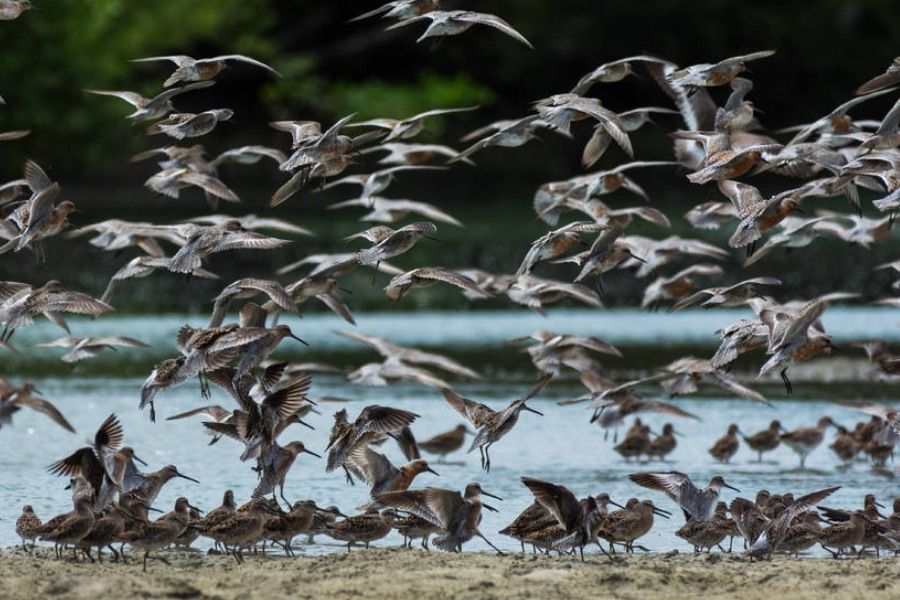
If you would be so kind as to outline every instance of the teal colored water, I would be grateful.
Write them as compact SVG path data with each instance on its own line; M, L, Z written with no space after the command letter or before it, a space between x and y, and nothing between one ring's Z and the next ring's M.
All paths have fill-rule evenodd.
M480 469L478 452L450 455L450 464L432 463L440 477L424 472L413 485L461 489L468 481L479 481L484 489L505 499L494 503L500 513L486 513L480 530L503 550L517 551L519 543L496 533L533 500L518 478L525 475L562 483L580 496L605 491L622 504L631 496L651 498L662 508L676 509L666 497L631 483L626 474L643 470L681 470L703 485L717 473L752 499L758 489L799 494L834 485L843 487L826 502L832 507L858 507L865 493L873 493L887 506L898 492L892 473L876 472L862 461L844 469L829 447L834 429L806 461L809 470L797 473L798 457L783 445L757 464L755 452L743 445L730 465L719 465L706 452L733 422L749 434L764 428L777 417L787 429L812 425L825 413L848 428L869 417L829 400L891 401L896 397L897 383L861 381L866 355L848 346L833 359L813 359L806 368L792 367L795 395L789 398L777 377L758 382L751 372L766 360L761 350L751 355L738 375L773 401L774 408L726 396L719 388L703 387L697 396L670 399L675 405L699 416L700 421L647 413L639 415L657 434L669 420L682 435L668 462L627 462L613 451L614 434L590 423L586 405L560 406L556 403L584 392L573 373L565 372L529 403L545 416L523 412L515 429L491 448L492 468L488 475ZM204 325L202 318L169 316L72 321L74 335L131 335L153 345L150 349L121 349L71 370L56 359L63 350L29 348L27 344L60 336L62 331L43 323L19 331L13 339L24 354L4 363L0 375L16 383L31 380L67 417L79 433L72 435L31 410L17 412L12 426L0 429L0 547L17 543L13 524L23 504L30 503L43 519L70 509L67 481L46 473L46 466L83 446L106 416L115 412L124 424L125 440L153 470L170 463L202 483L176 479L164 488L156 505L167 510L181 494L206 511L218 505L225 489L233 489L239 502L246 500L257 482L252 463L241 463L239 444L226 439L210 447L199 418L167 422L164 417L204 404L196 381L157 395L157 423L137 409L141 384L157 359L175 355L174 334L182 324ZM480 382L446 378L461 395L498 409L527 392L538 378L526 356L504 341L539 329L596 335L621 348L625 358L597 356L618 382L645 374L686 350L708 357L716 346L715 330L746 315L739 311L693 311L671 315L621 311L561 311L546 317L513 312L359 314L357 331L407 345L446 350L460 361L486 375ZM352 419L367 404L388 404L421 414L411 429L422 440L462 422L437 390L409 382L376 388L349 384L339 375L314 374L311 395L346 397L347 403L324 403L306 419L316 430L293 425L281 437L282 444L298 438L315 452L324 453L335 411L344 406ZM323 316L287 321L310 347L287 340L276 355L304 361L322 360L346 370L380 359L374 351L333 333L352 328L336 319ZM340 471L325 474L324 461L302 454L287 477L286 494L291 499L311 498L321 505L336 504L347 514L367 499L363 485L349 486ZM895 310L832 308L825 315L825 326L839 344L861 337L898 338ZM677 512L669 522L661 520L641 543L654 551L691 548L673 534L684 522ZM336 551L343 547L323 537L301 551L310 554ZM396 445L390 440L379 449L395 462L404 461ZM647 399L667 399L658 387L640 388ZM212 401L230 408L228 395L214 387ZM400 545L400 536L394 534L375 545ZM487 550L478 539L465 546L469 550ZM723 499L729 501L738 494L724 489ZM209 547L202 537L195 545Z

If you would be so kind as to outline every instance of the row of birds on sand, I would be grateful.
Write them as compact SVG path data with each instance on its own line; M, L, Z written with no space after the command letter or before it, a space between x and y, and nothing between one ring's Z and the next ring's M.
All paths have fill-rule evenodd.
M77 561L79 551L94 563L93 547L102 563L103 547L109 548L115 560L126 562L125 545L143 554L143 570L152 551L188 547L202 535L242 564L245 550L279 546L288 555L294 555L293 538L304 535L311 544L318 533L346 543L348 552L354 544L366 544L385 538L394 528L404 537L403 546L411 548L417 538L427 550L430 535L437 534L432 543L442 550L461 551L462 545L477 536L501 554L479 529L482 510L498 510L480 499L484 496L501 500L482 489L479 483L468 483L463 493L437 488L376 492L372 496L375 503L360 514L346 517L336 506L321 508L312 500L295 501L283 509L276 498L255 497L238 507L232 490L225 491L222 504L205 515L184 496L177 499L173 510L151 521L149 515L158 490L174 476L184 477L172 464L154 473L131 474L132 482L124 479L120 496L101 511L94 511L91 487L81 475L71 479L74 509L43 522L28 504L15 523L25 552L33 552L36 539L54 542L58 559L70 545ZM716 474L705 488L698 488L685 473L674 471L630 473L629 479L640 486L663 493L680 507L686 523L675 533L698 552L723 547L725 538L730 538L728 552L732 551L734 537L743 538L743 554L752 559L766 558L777 552L798 555L818 544L835 557L861 555L867 550L900 551L900 499L894 500L892 515L884 516L873 494L866 495L862 509L841 509L824 506L823 501L841 486L832 486L796 498L793 493L775 494L760 489L753 501L739 496L729 504L719 499L723 487L740 492ZM630 498L623 507L604 493L579 499L563 485L531 477L520 478L535 500L499 533L521 542L523 554L528 543L535 551L584 554L585 546L596 544L602 554L611 557L619 546L628 554L645 547L635 543L652 530L655 515L670 519L671 513L656 506L651 499ZM106 433L122 433L113 418L104 424Z
M356 321L340 293L347 274L364 267L391 276L385 295L395 301L417 288L438 284L455 288L472 301L499 296L538 312L563 299L601 308L604 272L629 269L637 280L677 261L722 261L737 249L755 262L783 247L803 247L824 234L841 238L859 253L889 237L898 201L897 154L900 99L878 122L851 119L848 112L859 104L895 92L893 68L862 85L855 96L829 114L793 128L786 144L763 133L748 95L747 63L773 55L766 50L683 68L661 58L638 55L601 64L564 92L535 101L528 115L487 125L467 137L472 144L463 150L413 142L429 118L476 110L472 107L438 108L403 119L387 118L356 122L350 114L329 125L307 120L273 122L272 127L292 135L287 150L252 145L228 150L207 162L203 146L167 146L143 152L134 159L160 158L159 169L144 185L172 199L200 187L211 208L240 200L218 175L219 165L272 160L288 179L270 197L273 211L318 179L320 186L355 185L362 194L329 208L363 208L372 226L342 240L367 246L305 257L274 272L232 281L217 295L207 327L183 326L174 340L176 355L157 363L135 395L154 421L158 394L198 378L204 397L213 384L235 400L231 409L204 406L169 418L205 415L204 432L238 441L240 462L252 462L260 479L242 519L205 530L239 559L251 537L227 538L225 530L258 531L264 520L295 510L284 494L284 478L299 454L313 454L301 441L279 442L281 434L318 404L309 395L310 373L330 368L316 363L293 365L270 360L283 340L307 344L282 318L290 318L308 298L317 298L351 325ZM771 297L782 279L765 275L730 284L719 265L696 262L646 285L645 306L670 305L672 309L748 306L754 315L718 332L722 343L711 359L684 357L647 377L622 383L611 380L591 351L614 357L622 353L598 337L542 331L520 338L538 373L532 388L499 410L456 393L431 367L465 378L479 375L457 361L361 334L347 336L377 348L385 360L359 369L354 380L375 385L409 380L440 389L445 400L475 431L470 451L479 450L484 471L491 470L490 447L513 429L522 412L540 413L526 404L566 369L574 370L587 391L569 403L590 401L594 421L613 428L634 412L679 412L671 403L643 400L639 388L657 383L673 395L693 394L706 382L763 405L770 402L727 370L741 353L766 349L758 375L778 372L790 394L789 367L830 351L832 344L821 320L829 304L859 297L840 291L786 303ZM141 251L112 275L101 299L60 283L0 282L0 343L11 352L13 334L42 315L69 332L64 312L99 317L114 311L113 294L125 282L145 275L218 278L208 267L217 253L282 248L293 242L258 230L304 235L309 232L279 218L214 214L171 225L110 219L64 233L75 206L35 160L28 160L21 178L2 185L1 260L21 260L17 253L32 250L39 261L51 261L55 237L91 234L90 247L110 252ZM528 144L544 130L573 140L587 124L594 126L582 152L582 167L589 168L617 151L630 161L538 187L532 200L536 215L552 229L531 244L514 274L421 265L405 271L390 264L395 259L410 260L419 241L436 237L438 224L463 227L458 220L431 203L382 197L400 171L431 173L471 167L475 154ZM327 471L344 470L349 480L366 483L371 492L359 529L415 515L440 531L435 546L455 552L477 535L485 491L473 481L462 492L440 488L408 489L415 477L432 469L402 441L417 414L399 408L369 404L352 420L345 409L337 410L325 458ZM171 535L197 531L186 522L191 509L186 499L166 524L146 520L155 496L145 482L161 480L140 472L114 415L103 422L90 445L51 465L52 472L70 478L75 511L36 535L63 545L80 542L105 509L142 524L128 542L147 556ZM227 54L201 60L182 55L145 57L136 61L174 63L155 99L124 91L92 90L96 95L117 97L134 106L130 121L153 121L144 132L180 140L211 135L234 111L219 107L196 114L173 112L177 95L211 87L228 64L278 71L247 55ZM620 534L601 500L577 501L558 484L525 478L538 503L555 518L535 546L568 551L602 538L630 549L660 509L648 500L629 501ZM698 230L735 226L726 249L704 241L671 236L655 239L625 232L637 218L663 230L671 225L666 213L647 204L612 209L600 197L622 191L650 200L631 174L642 168L687 170L690 183L714 186L724 199L699 205L684 217ZM531 46L501 18L468 11L440 11L438 2L394 1L359 18L382 14L400 26L430 21L423 38L462 33L474 24L488 25ZM723 478L700 491L681 473L634 474L633 481L650 489L679 488L675 501L686 511L687 527L710 521ZM638 107L618 114L589 93L627 79L641 65L676 107ZM681 117L684 127L673 132L675 160L637 160L629 134L666 112ZM750 554L763 556L777 549L795 521L835 490L830 488L799 498L765 520L767 548ZM804 181L768 198L738 177L761 172ZM139 340L72 338L47 343L93 354L113 344L140 345ZM798 209L835 195L848 199L850 211L797 218ZM387 436L399 439L410 463L396 467L372 446ZM22 386L11 385L10 408L33 407L64 423ZM553 264L574 264L570 280L554 280L532 274ZM369 155L383 152L374 170L334 179ZM855 538L821 542L838 554L862 543ZM727 85L732 89L722 107L713 98L714 89ZM274 279L300 269L307 274L288 285ZM875 520L852 513L848 528ZM859 189L881 196L865 207ZM689 498L702 498L701 509L684 509ZM13 141L27 132L6 132L0 140ZM892 410L878 416L894 428ZM871 208L885 215L878 219L862 216ZM412 214L424 219L392 227ZM750 550L762 539L746 536ZM722 285L700 288L703 278ZM237 321L227 321L238 300ZM174 466L165 473L183 477Z

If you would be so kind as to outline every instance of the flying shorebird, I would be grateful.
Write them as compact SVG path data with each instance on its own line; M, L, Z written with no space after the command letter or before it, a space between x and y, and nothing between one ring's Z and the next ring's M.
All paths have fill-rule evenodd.
M439 474L431 468L426 460L420 458L414 459L408 463L395 466L384 454L377 452L367 445L360 445L349 453L345 465L361 481L369 487L371 496L382 492L401 491L408 489L417 475L427 471L435 475ZM378 510L386 507L373 500L361 506L358 510Z
M56 423L70 432L75 433L74 429L57 408L50 402L34 395L37 391L33 383L27 382L20 386L14 386L4 378L0 378L0 429L4 425L11 425L13 415L24 407L29 408L48 417Z
M682 510L687 524L708 519L711 515L719 496L721 488L725 487L739 492L740 490L726 483L723 477L719 475L714 476L707 487L701 489L694 485L686 473L675 471L666 472L644 472L629 474L628 478L641 486L661 492L677 503Z
M376 405L370 405L363 408L355 420L351 423L347 417L347 412L344 408L336 412L334 416L335 420L326 449L328 450L326 472L330 472L344 465L348 457L355 448L368 443L385 435L389 435L398 431L411 424L420 415L405 410ZM348 471L348 480L350 475Z
M114 346L122 346L146 348L151 346L143 342L126 336L112 336L108 337L89 337L85 338L71 337L64 337L32 345L36 347L64 347L72 349L60 357L61 360L74 366L77 362L97 356L106 349L115 350Z
M243 62L263 68L278 76L281 76L276 70L262 62L246 56L237 54L231 54L202 59L196 59L183 55L158 56L135 59L131 62L145 62L165 60L171 61L177 66L176 70L164 81L164 87L169 87L179 82L205 81L213 78L228 66L227 61L232 60Z
M428 287L440 282L449 284L469 293L469 297L488 298L492 296L480 288L470 279L454 271L440 267L420 267L393 277L385 288L387 298L391 300L396 301L403 297L410 289L415 288Z
M125 117L136 122L158 119L165 116L174 110L172 98L184 92L211 87L214 81L199 81L182 87L166 90L152 98L147 98L135 92L127 91L85 90L90 93L120 98L135 107L135 111Z
M534 496L536 501L546 509L555 519L555 531L548 536L555 539L552 546L562 552L578 547L582 560L584 560L583 550L584 546L597 540L597 534L606 514L605 507L601 508L593 495L578 501L571 491L562 485L530 477L522 477L521 480ZM545 530L543 535L550 533Z
M481 510L485 508L497 512L494 508L482 502L479 496L484 495L500 500L500 498L484 491L477 482L467 484L463 493L447 489L431 487L422 490L387 492L376 494L373 498L382 504L417 515L441 528L445 534L434 539L434 545L442 550L450 552L461 552L462 545L474 537L479 537L499 553L503 554L480 531L478 527L482 517Z
M478 109L479 106L467 107L443 109L434 109L403 119L379 118L353 123L349 123L344 127L365 126L375 127L387 130L388 134L384 137L383 142L390 142L396 140L409 140L425 129L424 121L427 117L459 112L466 112Z
M707 63L697 64L669 73L668 80L673 83L687 87L694 87L698 86L707 87L724 85L730 82L739 74L747 69L745 62L768 57L774 55L776 50L765 50L727 58L714 64Z
M112 414L100 425L89 446L78 449L70 455L48 466L49 472L55 475L84 478L89 488L90 500L94 508L102 509L113 499L113 495L122 483L115 479L112 457L120 448L124 440L124 431L116 415Z
M392 0L375 9L366 12L349 20L352 21L357 21L383 13L381 18L394 18L398 20L403 20L422 15L440 8L440 0Z
M752 558L758 558L767 556L778 550L788 533L794 519L806 511L810 510L827 497L842 487L835 486L813 492L797 498L785 507L784 512L766 522L761 534L744 553Z
M540 412L527 406L525 402L534 396L544 388L552 378L553 374L545 374L526 395L519 399L512 401L504 410L496 411L485 405L463 397L448 387L442 390L444 396L450 406L478 430L469 450L471 453L476 447L480 450L482 468L489 472L490 468L489 448L513 428L517 422L521 410L526 410L542 416Z
M496 15L471 11L456 10L450 11L435 10L424 14L403 20L386 28L386 30L394 29L427 19L431 21L425 31L416 41L419 42L430 37L456 35L462 33L477 24L486 25L497 29L529 47L534 48L529 41L505 21Z

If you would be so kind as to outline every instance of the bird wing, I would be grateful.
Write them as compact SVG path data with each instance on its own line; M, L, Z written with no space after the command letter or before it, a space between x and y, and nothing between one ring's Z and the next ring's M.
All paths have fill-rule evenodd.
M567 531L574 529L580 525L582 511L580 504L571 491L561 485L529 477L521 477L522 482L532 493L537 501L548 510Z
M198 60L197 63L210 62L222 60L236 60L257 66L265 69L280 77L281 75L278 71L266 64L256 59L244 55L236 54L230 54L226 55L222 55L207 59Z
M117 91L95 90L86 90L87 92L99 95L110 96L116 97L126 101L136 108L142 108L150 101L139 93L129 91Z
M187 66L193 64L197 61L191 57L184 55L168 55L164 56L159 56L147 57L136 59L131 59L131 62L148 62L153 61L168 60L174 63L179 67Z
M532 45L527 39L504 20L495 15L470 11L460 11L462 14L455 15L453 18L464 21L472 22L489 26L494 28L510 36L533 49Z
M475 427L479 428L488 423L495 413L495 411L483 404L465 398L449 388L443 388L442 392L445 398L452 408Z
M70 432L75 433L74 429L71 425L54 405L47 400L33 396L29 393L24 395L20 398L13 400L18 404L29 408L47 416L55 422Z
M416 515L444 529L449 526L453 517L457 510L465 501L459 492L440 488L429 487L422 490L389 492L375 494L372 498L381 503Z

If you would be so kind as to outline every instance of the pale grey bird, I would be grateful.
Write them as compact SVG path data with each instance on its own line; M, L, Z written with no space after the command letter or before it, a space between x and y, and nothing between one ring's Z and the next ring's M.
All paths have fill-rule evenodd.
M716 475L710 481L708 486L704 488L699 488L694 485L686 473L675 471L666 472L644 472L629 474L629 478L640 486L662 492L677 503L682 510L687 524L708 519L711 515L723 487L731 489L739 492L740 490L726 483L722 476Z
M531 48L534 48L529 41L504 20L493 14L459 10L447 11L437 10L403 20L385 29L389 30L415 23L427 19L431 21L425 31L416 41L420 42L426 38L442 36L456 35L466 31L476 24L486 25L495 28Z
M297 309L293 299L283 286L277 281L254 278L244 278L228 284L214 299L214 306L210 321L207 327L217 327L221 325L233 300L249 299L262 294L266 295L278 308L293 313L297 313Z
M797 498L791 503L787 505L782 513L767 521L760 536L745 550L744 554L753 558L761 558L769 555L778 550L785 538L795 518L806 511L810 510L827 497L842 487L835 486L813 492Z
M481 289L470 279L454 271L441 267L421 267L396 276L390 280L385 289L387 298L391 300L396 301L403 297L411 288L429 287L437 283L443 282L454 286L475 297L487 298L491 295Z
M158 56L135 59L131 62L147 62L165 60L173 62L177 68L164 82L164 87L169 87L179 82L205 81L213 78L228 67L227 61L237 61L247 63L267 70L277 76L281 76L275 69L260 61L244 55L234 54L228 54L202 59L197 59L183 55Z
M210 254L233 249L270 249L277 248L289 243L289 240L271 237L244 229L239 220L229 220L222 224L205 227L193 225L187 230L186 240L184 244L171 259L168 266L169 270L182 273L189 273L196 269L201 268L203 259Z
M335 331L340 335L357 342L365 344L373 348L385 358L395 358L407 364L432 366L463 377L475 379L482 378L477 372L444 355L396 344L384 338L355 331Z
M383 18L394 18L398 20L403 20L422 15L440 8L440 0L394 0L384 4L377 8L366 12L349 20L355 21L381 14Z
M259 464L260 482L252 494L252 498L260 498L275 493L276 486L282 499L290 508L291 504L284 496L284 486L287 473L293 465L299 453L306 453L321 459L321 456L310 450L300 441L293 441L282 447L275 441L263 451L260 457Z
M433 239L432 235L437 231L437 227L431 222L417 222L405 226L395 231L385 227L387 235L378 234L378 239L372 247L358 251L357 259L360 265L371 265L379 263L383 260L395 257L409 250L423 237Z
M193 90L206 88L214 85L214 81L200 81L177 88L166 90L152 98L147 98L135 92L127 91L85 90L90 93L101 95L117 97L131 104L136 110L125 117L136 122L158 119L175 110L171 99L180 94Z
M382 142L389 142L397 140L408 140L417 135L425 129L424 120L428 117L459 112L466 112L478 109L479 105L470 107L441 109L434 109L403 119L379 118L353 123L348 123L345 127L362 126L369 126L384 129L388 132Z
M534 387L523 397L513 401L504 409L496 411L484 404L467 399L447 387L442 390L444 397L451 407L477 429L476 435L469 449L469 453L476 448L480 449L482 468L489 472L491 463L489 453L489 447L508 433L516 424L521 411L525 410L543 416L540 412L524 404L543 389L553 377L552 372L543 375Z
M125 336L110 336L106 337L88 337L84 338L72 337L65 337L33 344L37 347L63 347L71 349L61 356L60 360L73 365L83 360L95 357L105 350L115 350L114 346L121 346L145 348L150 347L147 343Z
M463 493L447 489L431 487L422 490L386 492L374 495L374 499L385 505L414 514L443 529L443 535L434 539L434 545L442 550L450 552L461 552L462 545L474 537L479 537L498 552L502 554L479 530L482 507L496 512L496 509L482 502L480 496L484 495L500 500L500 498L484 491L477 482L467 484Z
M153 124L146 129L146 135L153 135L164 133L179 140L189 137L199 137L205 135L213 130L219 122L228 121L233 115L233 110L224 108L204 111L200 113L181 113L171 114L164 120Z

